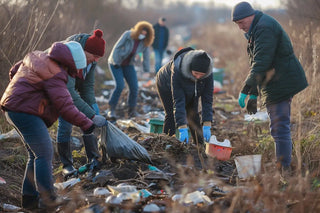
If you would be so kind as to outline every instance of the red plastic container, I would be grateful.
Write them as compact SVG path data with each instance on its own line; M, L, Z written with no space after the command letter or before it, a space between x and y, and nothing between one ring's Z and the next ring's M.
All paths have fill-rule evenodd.
M217 158L219 160L225 161L230 159L231 154L232 150L232 147L225 147L214 144L208 143L206 143L206 154L211 157Z

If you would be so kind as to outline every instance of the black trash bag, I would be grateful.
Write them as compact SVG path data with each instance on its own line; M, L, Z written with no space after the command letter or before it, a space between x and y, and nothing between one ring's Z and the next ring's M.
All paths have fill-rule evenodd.
M146 149L137 142L133 140L118 128L109 121L107 125L102 127L101 136L101 140L102 150L105 151L107 156L102 157L112 158L125 159L141 161L149 164L153 164Z

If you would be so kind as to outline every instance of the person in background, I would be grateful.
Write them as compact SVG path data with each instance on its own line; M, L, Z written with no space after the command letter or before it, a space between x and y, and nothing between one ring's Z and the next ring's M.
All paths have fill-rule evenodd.
M160 17L155 25L153 25L155 36L154 41L152 45L155 55L155 72L157 73L161 67L162 65L162 61L164 52L166 49L168 45L169 37L169 31L165 24L166 20L166 18L162 17Z
M70 93L75 106L89 118L92 118L100 122L101 124L106 123L106 119L99 114L99 108L96 102L94 89L95 81L95 69L97 65L97 61L105 54L105 42L102 37L104 33L99 29L95 29L92 35L84 33L72 35L63 42L75 41L82 45L86 58L87 66L80 71L76 76L68 76L68 80L67 87ZM72 151L70 147L72 128L73 125L69 122L65 120L60 115L57 136L57 146L60 159L63 165L62 173L66 180L77 172L73 165ZM98 158L100 157L98 149L97 139L94 134L83 134L82 138L84 143L87 159L87 163L91 165L91 170L96 168L99 164Z
M209 141L211 134L211 125L213 117L213 75L212 71L213 63L211 58L204 50L194 50L193 48L190 47L179 50L175 55L173 59L162 67L160 69L156 76L156 81L157 91L163 106L165 113L163 132L171 136L175 134L176 128L179 128L179 141L189 143L188 126L189 126L194 143L204 144L204 140ZM198 111L199 100L201 97L202 115L200 120L200 114Z
M284 171L290 171L292 148L292 143L290 127L290 120L291 104L293 96L307 87L308 85L304 71L300 63L296 57L290 40L287 34L276 20L270 16L258 10L254 10L248 2L240 2L233 7L232 14L232 20L245 32L245 36L248 41L247 51L249 56L250 67L250 71L245 82L238 99L240 107L245 108L245 100L248 95L250 96L247 102L247 110L249 114L255 114L257 111L257 105L258 87L266 107L270 120L270 126L271 134L275 141L276 153L278 168Z
M64 44L60 42L55 42L47 52L34 51L27 54L24 59L13 66L10 71L10 81L0 101L1 107L5 114L7 120L18 132L28 152L28 159L23 180L22 189L22 207L26 209L35 209L39 207L47 209L54 207L62 203L62 198L57 196L54 190L52 171L53 145L47 128L51 126L57 119L59 115L69 122L80 127L87 134L91 134L95 128L94 120L89 119L74 106L72 99L66 85L69 76L77 76L78 70L86 67L86 60L85 55L80 44L76 42L68 42Z
M143 66L144 72L150 72L150 50L149 48L153 42L154 38L154 31L152 26L149 22L145 21L141 21L137 22L133 28L124 32L114 46L112 50L108 59L109 67L112 73L114 79L116 83L116 86L109 101L110 112L109 110L108 115L111 118L116 118L115 110L121 94L123 90L125 85L123 80L125 79L129 87L128 107L128 117L136 117L136 108L138 92L138 81L136 72L135 68L133 64L134 63L135 55L139 53L143 53Z

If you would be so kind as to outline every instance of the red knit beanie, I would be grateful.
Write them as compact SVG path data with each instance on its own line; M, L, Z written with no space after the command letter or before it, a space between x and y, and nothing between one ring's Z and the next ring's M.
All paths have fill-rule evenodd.
M103 38L102 37L103 33L100 29L96 29L92 35L87 39L84 50L92 54L97 55L102 57L104 55L105 51L105 42Z

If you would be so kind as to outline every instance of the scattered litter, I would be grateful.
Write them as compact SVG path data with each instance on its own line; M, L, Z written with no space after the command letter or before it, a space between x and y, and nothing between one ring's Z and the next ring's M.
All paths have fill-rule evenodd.
M22 208L11 204L8 204L4 203L3 205L2 203L2 207L4 211L9 212L13 212L14 211L15 212L20 210Z
M160 210L159 206L153 203L149 203L151 204L147 204L143 209L143 212L145 213L149 213L160 212Z
M259 173L261 169L261 155L247 155L243 156L238 156L234 158L239 178L244 179L251 177L253 177Z
M196 191L191 193L190 193L185 196L182 201L185 205L196 205L200 203L202 203L206 205L210 205L214 203L213 202L203 191Z
M267 113L268 112L262 111L258 112L254 114L250 115L249 114L245 114L244 119L244 120L249 122L254 121L256 122L259 121L263 122L268 121L269 117Z
M111 195L107 197L105 201L106 203L113 204L121 204L121 203L123 200L119 197L112 195Z
M94 189L93 195L99 197L106 197L112 194L111 193L108 189L107 189L103 187L98 187Z
M0 184L6 184L5 178L4 180L1 176L0 179Z
M136 186L132 185L122 184L118 184L120 185L114 186L109 185L107 186L110 191L112 194L113 195L118 195L119 193L126 192L137 192Z
M100 170L92 180L95 183L99 183L100 186L102 186L106 184L110 179L114 179L114 177L111 171L109 170Z
M72 178L64 182L60 183L54 183L54 187L58 189L58 190L62 190L68 188L69 188L80 182L80 178Z
M12 129L12 130L6 133L1 134L0 136L0 140L9 139L9 138L11 139L20 138L20 136L16 130L14 129Z
M140 195L139 191L136 191L132 192L122 192L117 195L117 197L124 201L130 200L135 203L140 201Z
M145 189L142 189L139 191L140 197L145 198L146 198L152 195L152 193Z
M121 127L127 127L125 128L131 127L135 128L141 132L144 133L150 133L149 128L149 126L146 126L148 127L139 124L130 119L126 120L118 120L116 121L117 125L119 125Z

